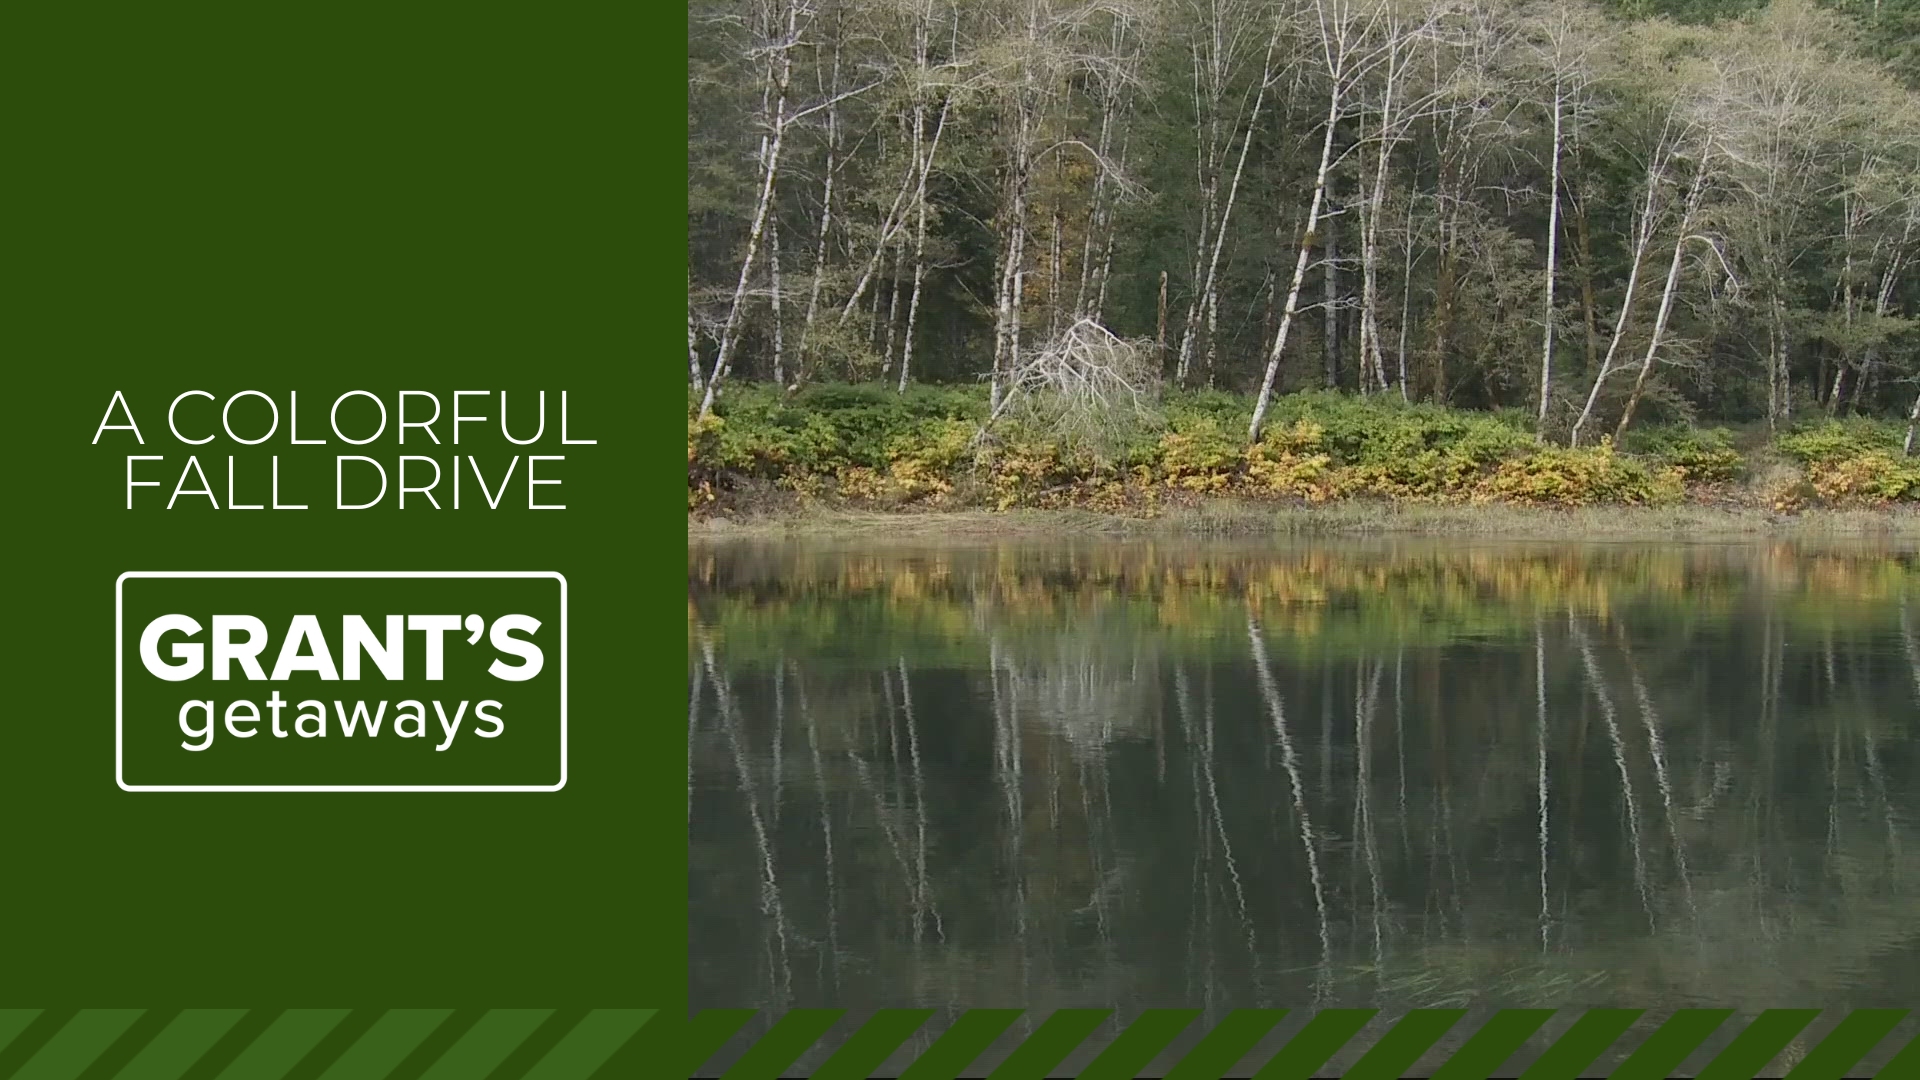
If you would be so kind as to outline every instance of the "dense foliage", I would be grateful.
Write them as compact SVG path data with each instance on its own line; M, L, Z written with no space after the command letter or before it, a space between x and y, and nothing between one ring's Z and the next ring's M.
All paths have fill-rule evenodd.
M736 387L713 414L688 421L689 509L727 508L770 496L873 507L1084 507L1148 512L1213 495L1313 503L1353 497L1434 502L1504 502L1566 507L1599 504L1658 505L1682 500L1745 501L1786 511L1810 505L1856 506L1920 500L1920 462L1902 457L1903 428L1890 422L1821 419L1784 431L1777 442L1743 456L1728 429L1652 424L1631 431L1622 446L1563 447L1536 442L1524 412L1481 412L1316 390L1275 398L1261 441L1248 446L1244 434L1253 404L1249 397L1213 391L1173 392L1158 402L1158 423L1133 430L1105 453L1010 424L980 438L986 388L916 386L901 394L890 387L817 384L791 394L756 384Z
M701 413L748 381L986 382L972 419L997 403L1009 373L1083 319L1147 347L1172 386L1235 392L1333 387L1442 405L1514 409L1551 442L1591 447L1640 423L1767 422L1776 430L1818 414L1904 417L1916 394L1913 257L1920 242L1920 128L1910 2L1706 0L696 0L689 18L689 378ZM893 469L878 447L901 429L814 430L778 453L839 455L833 468ZM1266 472L1278 487L1314 489L1313 453L1343 465L1337 435ZM1421 491L1462 463L1430 459L1412 475L1375 476L1366 485ZM1600 459L1542 457L1557 484ZM1872 492L1901 487L1876 464ZM952 457L936 425L927 453ZM1212 435L1175 426L1199 446Z

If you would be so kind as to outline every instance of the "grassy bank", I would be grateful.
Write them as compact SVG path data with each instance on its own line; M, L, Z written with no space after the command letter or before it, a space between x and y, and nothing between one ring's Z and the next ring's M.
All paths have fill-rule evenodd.
M1173 394L1124 424L1065 432L1031 419L978 433L987 407L981 388L919 387L903 395L875 386L814 386L790 396L762 387L735 387L715 416L688 422L689 531L967 532L1398 533L1561 535L1750 535L1788 531L1857 536L1911 531L1920 496L1920 462L1902 456L1903 426L1873 420L1820 421L1779 434L1672 425L1632 429L1621 442L1573 449L1536 440L1526 417L1313 392L1276 398L1261 441L1247 443L1251 399L1212 392Z
M1726 540L1767 537L1806 539L1885 539L1920 542L1920 509L1839 510L1815 509L1787 515L1758 509L1714 506L1549 508L1501 505L1471 507L1344 503L1314 507L1273 505L1235 500L1213 500L1148 517L1080 509L865 511L816 506L783 510L689 516L688 533L694 539L855 538L873 542L987 539L1010 537L1262 537L1445 536L1510 539L1651 540L1655 539Z

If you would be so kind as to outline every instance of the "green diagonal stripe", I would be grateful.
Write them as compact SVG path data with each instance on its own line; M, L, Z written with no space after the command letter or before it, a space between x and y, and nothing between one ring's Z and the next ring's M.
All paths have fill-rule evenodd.
M1326 1061L1357 1034L1378 1013L1375 1009L1327 1009L1319 1012L1274 1055L1255 1075L1256 1080L1309 1080Z
M1622 1036L1645 1011L1636 1009L1590 1009L1565 1032L1549 1046L1521 1076L1519 1080L1578 1080L1593 1062Z
M181 1009L154 1009L145 1011L138 1020L121 1033L108 1048L80 1073L74 1080L111 1080L120 1075L133 1058L179 1017Z
M1611 1080L1664 1080L1717 1028L1733 1013L1731 1009L1682 1009L1675 1013L1611 1074Z
M1201 1015L1200 1009L1148 1009L1122 1031L1081 1073L1078 1080L1132 1080L1146 1070L1152 1061Z
M866 1080L916 1031L934 1014L932 1009L880 1009L850 1037L813 1075L812 1080Z
M14 1074L13 1080L73 1080L146 1011L139 1009L83 1009Z
M954 1080L1020 1016L1022 1009L975 1009L962 1012L954 1022L913 1064L903 1071L898 1080Z
M384 1080L421 1080L427 1070L443 1058L449 1049L462 1038L485 1017L487 1010L473 1009L455 1009L440 1023L394 1067Z
M646 1048L649 1063L659 1063L660 1075L689 1076L715 1054L756 1012L751 1009L704 1009L686 1021L675 1022L675 1017L665 1016L657 1017L643 1029L640 1038L650 1044Z
M1466 1014L1465 1009L1416 1009L1409 1012L1374 1044L1343 1076L1348 1080L1399 1080L1417 1060Z
M358 1043L381 1018L387 1010L377 1009L358 1009L351 1012L308 1051L281 1080L316 1080L338 1060L349 1048Z
M1874 1076L1888 1080L1906 1080L1920 1076L1920 1035L1915 1035L1905 1047L1884 1064Z
M0 1052L4 1052L11 1042L37 1018L43 1010L35 1009L0 1009Z
M186 1009L134 1056L132 1060L116 1075L115 1080L177 1080L239 1022L246 1013L244 1009Z
M189 1065L180 1076L185 1080L213 1080L281 1015L286 1010L276 1009L254 1009L248 1011L207 1049L203 1055Z
M1232 1011L1189 1051L1167 1075L1166 1080L1213 1080L1221 1076L1244 1056L1287 1015L1288 1009L1239 1009Z
M989 1080L1046 1080L1051 1070L1062 1061L1111 1015L1111 1009L1060 1009L1055 1011L989 1076Z
M220 1074L220 1080L279 1080L351 1011L346 1009L291 1009L285 1011Z
M528 1037L554 1010L548 1009L496 1009L488 1012L422 1074L420 1080L481 1080Z
M374 1077L386 1077L452 1013L450 1009L397 1009L387 1011L363 1036L337 1058L319 1080L357 1080Z
M599 1009L589 1013L543 1058L524 1074L519 1080L586 1080L655 1014L655 1010L627 1009Z
M553 1050L588 1014L588 1010L580 1008L553 1010L521 1043L486 1074L482 1080L521 1080L534 1064L546 1058Z
M1555 1013L1550 1009L1504 1009L1497 1012L1433 1074L1430 1080L1477 1080L1492 1075L1531 1036Z
M728 1069L722 1080L776 1080L844 1014L844 1010L830 1009L791 1009Z
M1907 1014L1909 1009L1864 1009L1850 1012L1800 1063L1787 1073L1785 1080L1841 1080L1869 1052L1882 1041Z
M11 1077L79 1013L77 1009L39 1011L0 1051L0 1080Z
M1818 1015L1819 1010L1768 1009L1764 1011L1750 1023L1740 1035L1697 1074L1696 1080L1750 1080Z

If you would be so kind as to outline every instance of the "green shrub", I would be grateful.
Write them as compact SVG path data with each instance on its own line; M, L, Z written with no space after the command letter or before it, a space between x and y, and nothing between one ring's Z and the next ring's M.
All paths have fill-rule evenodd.
M1876 451L1891 454L1901 445L1904 428L1885 422L1861 418L1851 418L1844 420L1827 420L1799 427L1779 438L1777 444L1781 452L1805 464L1838 461L1862 456Z
M1630 431L1623 441L1622 449L1660 464L1677 469L1682 480L1688 482L1716 482L1732 480L1738 475L1744 463L1740 454L1734 449L1731 432L1724 428L1697 428L1681 425L1650 425Z

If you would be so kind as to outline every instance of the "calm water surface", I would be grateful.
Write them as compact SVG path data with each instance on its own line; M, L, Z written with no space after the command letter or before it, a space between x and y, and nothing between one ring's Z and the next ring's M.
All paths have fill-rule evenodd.
M693 1006L1371 1006L1870 1006L1920 1001L1920 764L1914 723L1920 680L1920 559L1883 546L1505 546L1466 542L1058 543L843 546L695 544L689 560L690 917Z

